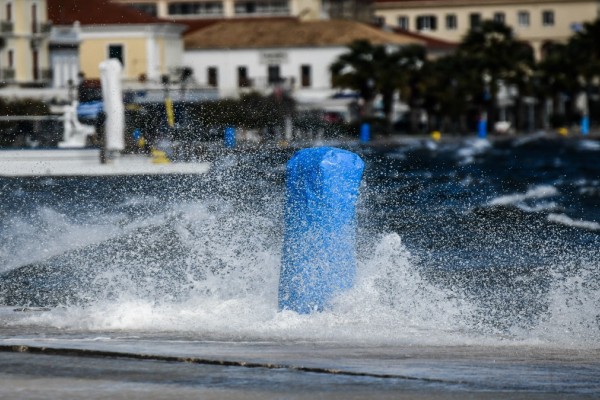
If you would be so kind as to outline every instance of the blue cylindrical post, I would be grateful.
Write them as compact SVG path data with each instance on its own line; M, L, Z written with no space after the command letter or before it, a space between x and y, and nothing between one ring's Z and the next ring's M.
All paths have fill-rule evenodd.
M234 148L236 145L236 133L235 128L231 127L226 127L225 130L225 134L224 139L225 147L230 148Z
M478 124L478 137L484 139L482 138L486 138L487 134L487 113L483 112L480 117Z
M581 134L584 135L588 135L589 133L589 117L588 115L584 115L582 116L581 125Z
M369 142L371 133L370 124L368 123L362 123L360 129L360 142L365 143Z
M291 310L304 314L323 310L337 293L353 285L356 267L355 248L355 207L365 162L357 155L345 150L329 147L302 149L290 159L287 165L287 177L284 242L278 297L280 310Z

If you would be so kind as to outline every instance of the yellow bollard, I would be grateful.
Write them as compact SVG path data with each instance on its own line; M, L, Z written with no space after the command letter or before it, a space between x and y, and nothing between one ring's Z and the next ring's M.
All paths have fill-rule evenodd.
M172 99L170 97L166 97L165 99L165 103L167 118L167 122L169 127L174 127L175 122L174 115L174 111Z
M170 161L167 156L165 152L160 150L153 149L151 150L152 158L152 163L157 164L166 164L170 163Z
M440 131L434 131L431 133L431 137L435 142L439 142L441 139L442 134L441 133Z

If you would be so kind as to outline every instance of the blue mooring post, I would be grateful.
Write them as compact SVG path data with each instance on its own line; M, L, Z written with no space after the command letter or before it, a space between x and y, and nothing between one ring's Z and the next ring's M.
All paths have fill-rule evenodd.
M306 314L323 310L337 293L353 285L356 267L355 248L355 205L364 168L364 163L358 155L345 150L329 147L301 149L287 162L287 176L284 241L278 298L280 310L292 310L302 314Z
M480 117L478 124L478 137L483 139L486 138L487 134L487 113L484 112Z
M588 135L589 133L589 116L587 115L583 115L581 121L581 126L580 130L582 135Z
M225 134L224 139L225 147L230 148L235 148L236 144L236 135L235 128L231 127L227 127L226 129L225 127Z
M370 140L370 136L371 132L370 125L369 123L362 123L360 129L360 142L363 143L368 143Z

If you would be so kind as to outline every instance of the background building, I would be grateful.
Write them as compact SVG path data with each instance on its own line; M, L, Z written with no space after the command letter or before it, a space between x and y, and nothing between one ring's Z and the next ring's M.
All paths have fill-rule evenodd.
M305 19L319 19L322 15L321 0L210 0L196 1L164 0L111 0L114 2L134 8L159 18L174 20L205 18L222 18L280 16L293 16Z
M512 28L518 37L529 42L533 47L538 58L542 56L544 44L550 42L565 42L585 21L592 21L599 16L600 4L597 0L491 0L487 1L477 0L375 0L375 14L381 23L437 38L458 42L470 28L476 27L482 20L489 19L503 22Z
M335 92L331 84L331 74L329 68L338 56L348 51L347 45L356 40L363 39L375 44L396 47L412 44L427 45L427 40L421 37L390 33L359 22L344 20L312 21L284 20L264 20L249 21L225 20L185 35L185 64L193 67L195 79L202 85L212 86L218 89L222 97L235 97L248 90L266 92L278 89L290 91L298 100L322 100Z
M0 0L0 82L5 85L11 85L43 87L51 82L51 71L49 67L49 48L48 44L51 26L47 17L46 0Z
M187 28L183 25L173 24L119 5L111 3L107 0L48 0L48 16L57 29L68 30L73 28L74 24L78 25L79 47L79 71L88 79L100 79L99 63L109 58L118 58L123 65L123 78L125 83L137 81L160 81L162 75L175 74L181 69L183 52L182 32Z

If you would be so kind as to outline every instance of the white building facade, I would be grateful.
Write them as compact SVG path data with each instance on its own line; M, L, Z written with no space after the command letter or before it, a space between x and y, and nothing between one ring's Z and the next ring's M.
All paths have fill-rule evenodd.
M340 55L349 51L348 45L356 40L366 40L375 45L383 45L397 47L412 44L426 44L422 39L386 32L358 22L338 20L320 21L233 21L229 20L188 34L184 37L185 49L183 60L185 65L192 68L194 79L201 85L218 89L221 97L237 97L241 94L250 91L268 93L274 90L284 90L290 93L298 100L312 101L327 98L337 91L332 87L330 67Z
M337 46L335 47L309 48L290 47L286 48L241 49L225 49L187 50L184 55L184 64L192 67L196 81L203 86L212 86L217 88L221 97L237 97L241 93L250 90L266 92L276 87L282 86L292 91L294 95L300 98L321 98L334 93L331 83L330 65L342 54L347 51L347 47Z

